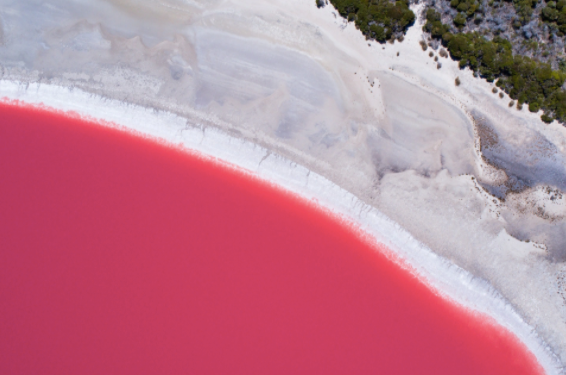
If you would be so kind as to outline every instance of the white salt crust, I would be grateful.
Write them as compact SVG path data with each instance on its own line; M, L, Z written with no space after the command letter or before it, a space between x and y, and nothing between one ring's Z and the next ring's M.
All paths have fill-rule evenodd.
M81 117L95 121L104 126L114 127L185 149L198 155L208 157L282 188L318 205L361 229L393 252L398 263L427 284L437 293L479 314L489 315L502 326L515 334L536 357L547 374L564 374L559 359L536 333L491 285L436 254L412 237L406 230L373 207L366 204L349 192L320 175L308 169L251 142L236 138L218 129L190 123L186 119L174 114L128 104L98 96L76 89L44 84L22 84L12 81L0 80L0 97L4 102L15 101L77 114Z

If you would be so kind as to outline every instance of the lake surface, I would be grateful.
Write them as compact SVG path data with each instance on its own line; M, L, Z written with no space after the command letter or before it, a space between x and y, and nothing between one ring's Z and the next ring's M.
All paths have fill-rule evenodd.
M223 166L130 134L42 110L0 104L0 374L326 374L542 374L534 356L507 331L438 297L415 277L392 262L349 228L299 199Z

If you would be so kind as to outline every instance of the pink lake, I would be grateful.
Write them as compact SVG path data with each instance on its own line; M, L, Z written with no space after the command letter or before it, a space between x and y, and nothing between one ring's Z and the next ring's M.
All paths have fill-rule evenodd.
M521 375L543 373L533 354L509 332L438 297L430 289L359 238L354 231L297 198L222 166L132 135L42 110L1 104L0 143L0 374L394 374L474 375L505 374Z

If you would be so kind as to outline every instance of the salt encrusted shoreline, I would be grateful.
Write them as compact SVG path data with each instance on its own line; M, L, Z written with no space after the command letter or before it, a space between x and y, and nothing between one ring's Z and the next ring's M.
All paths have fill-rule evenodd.
M322 176L272 151L245 140L236 138L216 128L203 127L197 123L189 123L187 119L168 112L158 111L94 95L80 90L45 84L23 84L3 79L0 83L0 97L5 102L20 102L71 113L107 126L111 126L188 150L230 165L318 204L344 219L352 222L390 249L408 266L409 271L414 272L443 296L478 312L493 317L497 322L511 331L533 352L548 374L563 374L563 368L558 358L536 333L491 285L436 254L420 243L404 229L375 208L368 205L349 192Z

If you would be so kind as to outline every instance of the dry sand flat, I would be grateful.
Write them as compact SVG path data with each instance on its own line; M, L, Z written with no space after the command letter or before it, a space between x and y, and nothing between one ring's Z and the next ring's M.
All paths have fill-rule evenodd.
M564 191L566 131L560 124L543 125L538 115L508 107L509 97L501 99L490 91L494 85L474 78L469 70L460 71L456 63L440 57L442 69L419 47L420 25L413 26L402 43L380 45L366 40L351 24L345 24L330 6L318 10L312 1L173 1L155 2L109 1L96 4L55 0L45 2L0 0L4 46L0 48L3 79L0 94L95 116L100 116L145 133L214 155L237 164L324 203L361 222L373 213L385 221L366 225L387 243L395 233L406 233L385 218L401 224L417 241L474 275L462 274L459 286L452 291L450 277L442 282L447 263L440 261L430 269L429 260L418 258L422 248L403 234L394 244L421 272L454 297L489 312L506 311L511 307L481 300L492 292L490 285L500 292L527 323L525 327L517 316L500 315L524 339L534 342L530 347L543 357L527 327L533 327L563 363L566 359L566 311L564 295L564 198L556 189ZM512 176L531 185L502 201L491 196L502 182ZM84 95L83 91L152 109L146 110ZM321 182L311 193L300 190L320 177ZM480 291L470 296L459 295L464 285ZM60 86L76 88L73 95ZM16 85L14 81L40 83ZM337 205L335 196L343 197ZM460 87L453 83L459 77Z

